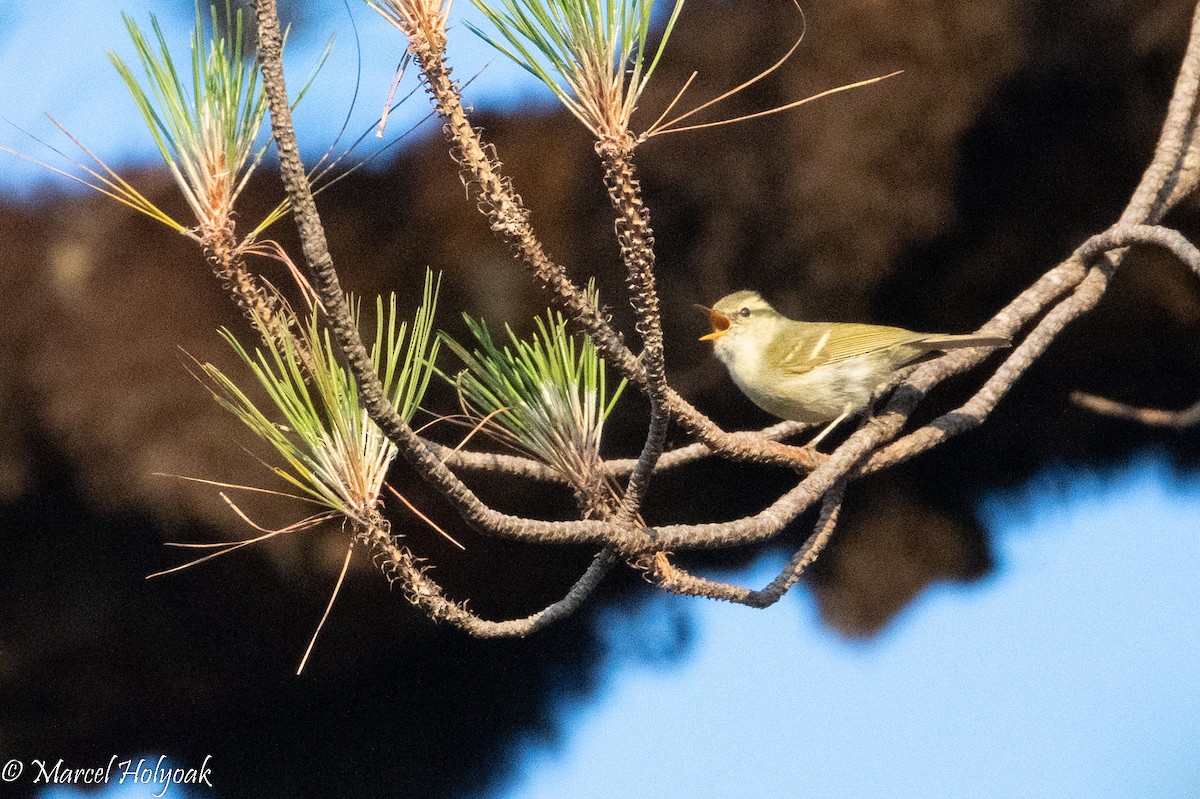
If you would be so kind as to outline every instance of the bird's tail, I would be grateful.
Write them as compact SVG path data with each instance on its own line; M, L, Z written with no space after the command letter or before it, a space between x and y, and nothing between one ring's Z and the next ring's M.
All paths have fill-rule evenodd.
M937 334L923 339L921 343L931 350L946 351L954 349L979 347L990 348L1005 348L1011 346L1011 338L1004 336L977 334L945 335Z

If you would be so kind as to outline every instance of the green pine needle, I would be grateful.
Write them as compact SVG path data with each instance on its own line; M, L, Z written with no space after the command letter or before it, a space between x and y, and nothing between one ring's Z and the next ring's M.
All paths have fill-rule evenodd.
M476 344L470 351L443 332L440 339L463 361L465 368L455 376L442 375L457 386L462 403L471 415L481 419L490 417L489 430L501 440L551 466L568 478L589 471L599 462L603 425L626 384L623 379L610 396L606 384L606 367L590 339L569 335L564 317L548 310L545 317L536 318L536 329L530 339L522 340L506 325L508 344L497 344L483 321L463 315Z
M129 65L113 51L108 55L141 112L165 162L201 224L223 222L266 149L256 145L266 111L266 101L260 85L252 35L244 29L242 11L225 2L223 35L216 5L210 7L210 33L206 35L199 4L190 44L190 80L184 79L156 17L151 16L152 36L147 36L130 16L122 14L145 78L141 82Z
M235 381L209 362L201 365L217 401L276 451L283 461L271 469L306 498L362 523L378 504L388 466L396 455L396 449L360 405L358 387L316 311L298 326L297 338L265 335L266 346L250 353L228 329L220 330L222 336L251 371L269 399L269 404L257 405ZM375 333L372 354L386 395L406 422L410 420L422 399L432 372L440 342L433 334L433 321L440 281L427 272L421 307L417 311L409 336L406 323L399 321L394 293L385 308L383 298L377 298ZM302 347L312 354L310 371L303 366L297 351ZM361 318L355 303L355 321Z
M471 0L499 31L499 37L492 36L467 23L476 34L542 81L595 136L626 133L632 115L650 77L656 67L685 1L673 0L671 14L656 48L650 53L648 46L654 0Z

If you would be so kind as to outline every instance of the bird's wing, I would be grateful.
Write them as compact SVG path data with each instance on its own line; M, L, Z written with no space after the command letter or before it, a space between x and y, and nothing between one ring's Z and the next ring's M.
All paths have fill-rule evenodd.
M851 358L922 340L928 336L900 328L871 325L836 323L829 325L828 332L815 339L809 339L791 347L780 360L783 369L789 373L800 374L822 365L839 362Z

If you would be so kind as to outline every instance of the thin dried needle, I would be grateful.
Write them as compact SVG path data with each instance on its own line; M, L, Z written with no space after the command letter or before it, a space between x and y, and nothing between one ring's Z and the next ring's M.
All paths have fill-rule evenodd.
M698 71L693 71L684 83L670 103L666 107L660 115L648 129L648 131L654 131L680 100L693 81L698 75Z
M275 534L293 532L299 529L306 529L330 518L334 518L340 514L331 510L313 515L277 530L272 530L263 527L252 520L224 493L220 491L219 496L234 512L237 516L254 529L266 533Z
M489 421L497 415L508 410L508 407L501 407L492 411L480 419L468 433L451 452L452 454L460 451L478 432L484 428Z
M256 255L274 260L284 265L300 290L307 307L311 309L315 307L323 313L325 309L317 293L302 270L295 263L278 242L274 240L264 240L251 243L241 248L243 253Z
M394 107L393 102L411 59L411 54L406 52L396 69L388 90L375 137L382 139L385 133L386 123Z
M147 575L145 579L149 580L183 570L223 555L228 554L256 542L270 538L280 533L270 533L258 537L231 544L220 550L174 567ZM182 544L167 542L171 546L187 546Z
M329 519L333 515L328 515L323 518L310 517L303 523L298 523L290 529L287 528L250 539L230 544L223 549L174 567L147 575L147 580L173 573L199 564L223 555L231 553L246 546L286 533L296 532L309 529ZM167 542L168 546L186 547L186 544Z
M180 548L194 548L198 549L219 548L217 551L177 566L147 575L147 580L183 570L250 545L279 535L299 532L313 528L337 516L336 512L328 511L313 515L287 526L274 530L270 530L255 523L222 492L221 497L241 519L255 529L261 531L263 535L235 542L205 543L165 542L165 545Z
M385 485L408 509L445 538L461 550L465 551L465 547L446 532L437 524L402 495L390 484Z
M332 515L319 517L310 517L277 530L266 530L262 528L256 528L263 531L263 535L231 542L178 542L170 541L162 542L164 546L179 548L198 549L217 549L230 550L255 543L278 535L302 531L315 526L333 517Z
M340 573L326 608L313 634L295 673L298 677L302 673L307 661L313 650L316 641L329 615L346 576L353 552L355 541L352 539L346 553Z
M167 477L223 488L228 488L251 492L261 493L283 497L316 505L322 504L309 497L271 489L246 485L228 483L206 479L168 473L154 472L153 475Z
M732 96L765 78L781 67L793 55L805 38L807 27L807 21L803 11L799 4L798 0L792 0L800 14L802 26L800 35L795 42L777 62L754 77L662 125L659 124L667 112L663 113L659 118L640 138L643 141L659 133L666 132L674 125ZM668 107L668 111L674 105L695 76L694 72L679 93Z
M455 414L437 415L429 421L414 429L415 433L419 434L439 423L445 422L452 423L463 426L474 425L473 417L465 414Z
M904 70L897 70L887 74L832 88L808 97L784 105L745 115L707 123L703 123L674 128L669 127L683 117L675 119L654 131L643 134L643 140L658 135L710 128L749 120L782 112L831 95L877 83L903 73Z

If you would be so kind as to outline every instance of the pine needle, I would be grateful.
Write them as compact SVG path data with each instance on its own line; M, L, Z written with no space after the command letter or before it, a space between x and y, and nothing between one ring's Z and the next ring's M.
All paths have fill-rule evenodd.
M345 556L342 567L329 600L320 620L299 663L296 673L297 677L301 674L312 652L318 637L330 613L342 586L352 557L355 541L352 539Z

